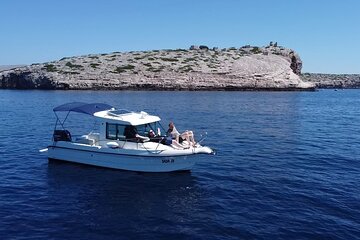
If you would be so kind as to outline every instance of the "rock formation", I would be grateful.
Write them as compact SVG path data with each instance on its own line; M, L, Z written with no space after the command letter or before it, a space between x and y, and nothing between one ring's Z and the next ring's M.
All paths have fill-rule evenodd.
M360 74L330 74L310 73L306 73L301 75L301 77L305 82L309 82L315 84L317 88L340 88L338 89L347 88L360 88Z
M198 46L193 45L188 49L141 51L92 55L64 58L58 61L32 65L13 69L0 72L0 88L27 89L128 89L139 90L143 89L160 90L291 90L314 89L314 84L302 81L299 76L301 72L302 63L298 55L293 50L273 45L263 47L254 47L249 45L239 48L234 47L225 49L211 48L204 45Z

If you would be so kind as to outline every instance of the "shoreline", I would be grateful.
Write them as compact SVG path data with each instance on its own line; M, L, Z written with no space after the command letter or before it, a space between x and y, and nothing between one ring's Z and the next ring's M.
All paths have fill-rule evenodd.
M360 89L360 74L335 74L313 73L304 73L299 77L305 82L310 82L314 84L315 84L316 88L321 89Z
M110 88L112 89L106 88L80 89L60 89L38 88L0 88L0 90L7 90L14 91L18 90L23 91L105 91L103 92L110 91L130 91L139 92L143 91L154 92L315 92L322 89L320 88L263 88L213 88L191 89L185 89L169 88L165 89L145 88Z

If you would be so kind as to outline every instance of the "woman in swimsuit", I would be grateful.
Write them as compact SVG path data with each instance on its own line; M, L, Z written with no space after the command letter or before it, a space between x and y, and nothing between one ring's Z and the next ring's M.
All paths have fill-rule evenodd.
M169 124L169 128L167 132L167 135L170 136L178 142L180 143L185 140L194 146L195 146L196 142L195 141L193 132L191 131L186 130L186 131L180 134L177 130L173 122L170 122Z

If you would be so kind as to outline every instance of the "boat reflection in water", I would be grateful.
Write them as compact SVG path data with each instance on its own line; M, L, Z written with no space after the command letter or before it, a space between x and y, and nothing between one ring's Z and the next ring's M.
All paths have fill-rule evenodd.
M84 165L74 164L69 164L59 161L49 161L47 175L47 188L48 190L46 202L50 207L47 214L51 215L52 209L66 209L66 211L57 214L57 218L62 219L67 219L67 223L74 221L77 225L80 217L83 231L88 227L92 229L99 228L109 231L109 235L115 229L119 231L118 227L127 226L123 231L132 231L127 227L133 223L137 226L137 232L142 230L138 227L143 224L144 227L148 226L148 221L157 222L166 222L169 215L178 219L171 219L171 221L183 221L183 217L193 214L202 198L203 194L197 182L197 178L189 171L165 173L147 173L128 171L119 171L103 168L95 168ZM93 226L94 224L107 222L105 226Z

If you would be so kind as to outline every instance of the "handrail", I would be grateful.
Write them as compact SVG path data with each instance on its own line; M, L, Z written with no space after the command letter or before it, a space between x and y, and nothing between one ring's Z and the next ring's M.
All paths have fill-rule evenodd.
M156 150L151 150L147 148L146 147L144 144L145 142L130 141L133 140L138 140L138 138L132 138L130 139L125 139L121 140L117 139L115 140L114 138L114 141L119 141L124 142L120 148L124 148L124 147L127 142L131 142L139 144L142 144L143 148L150 153L157 154L158 154L164 151L165 150L157 150L160 144L161 144L162 138L160 138L156 148L154 149ZM112 139L106 139L108 140L103 140L95 141L98 143L103 142L107 142Z
M207 132L205 132L202 134L200 134L201 139L198 141L197 140L197 144L198 142L199 144L207 138ZM204 134L204 136L202 135Z

